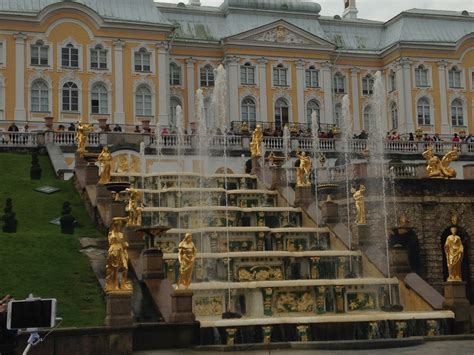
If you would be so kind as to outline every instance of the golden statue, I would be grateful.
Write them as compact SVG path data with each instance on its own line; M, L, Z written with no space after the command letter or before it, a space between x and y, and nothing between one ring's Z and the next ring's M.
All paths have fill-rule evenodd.
M142 199L142 193L138 190L132 187L125 189L129 194L129 199L128 203L126 207L126 212L128 212L128 220L127 225L134 226L141 226L142 222L142 209L144 206Z
M132 287L131 282L127 280L128 264L128 244L125 240L122 231L126 218L120 217L114 217L108 235L108 241L109 245L106 268L106 284L105 289L107 293L121 291L132 291ZM119 273L122 275L119 281Z
M87 135L89 132L93 131L93 128L91 124L84 123L80 120L77 124L76 129L76 134L75 138L77 143L77 152L82 156L86 153Z
M191 233L186 233L184 239L179 243L178 250L178 259L180 264L179 273L179 277L177 283L177 289L182 285L186 290L191 283L193 270L196 258L197 250L193 242Z
M263 136L263 132L261 127L262 126L258 124L255 129L252 136L252 140L250 144L251 156L252 157L261 157L262 153L261 144L262 146Z
M457 149L454 149L448 152L441 160L435 155L433 150L433 146L429 145L427 149L422 155L427 162L427 169L428 177L433 178L444 178L446 179L455 178L457 174L455 170L449 166L451 162L458 159L459 153Z
M98 160L100 164L101 169L99 182L97 183L102 185L107 183L110 182L111 172L111 164L112 158L111 154L107 145L105 145L102 150L98 158Z
M456 281L462 281L461 270L461 265L463 257L464 252L464 248L460 237L456 234L457 228L453 226L450 230L452 234L447 237L444 248L445 250L449 276L448 277L447 282Z
M299 152L295 153L299 160L299 167L297 168L296 179L296 184L298 187L311 186L310 175L312 166L311 157L304 152L297 151Z
M359 225L365 225L366 223L365 199L364 194L366 189L364 185L360 185L359 190L354 189L356 188L351 188L351 192L353 195L357 211L356 224Z
M118 160L116 170L117 173L128 173L130 170L130 166L128 161L128 157L126 155L122 155L118 157Z

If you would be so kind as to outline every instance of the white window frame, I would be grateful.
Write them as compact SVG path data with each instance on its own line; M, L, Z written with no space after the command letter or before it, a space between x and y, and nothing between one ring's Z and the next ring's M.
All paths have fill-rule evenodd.
M311 128L312 127L311 116L313 111L316 111L317 123L318 128L320 127L321 121L321 104L317 99L313 98L312 98L306 102L306 120L307 128ZM315 110L313 109L310 110L309 106L311 102L315 102L317 107Z
M111 72L111 67L112 63L111 56L111 49L107 46L102 43L97 43L88 47L88 65L89 71L96 72ZM98 58L99 58L99 54L98 52L105 52L106 67L104 68L100 68L100 60L99 60L98 65L98 67L96 68L92 66L92 62L93 52L97 52Z
M42 39L38 39L33 43L29 44L29 48L30 52L28 58L29 56L29 66L34 67L49 67L50 65L50 57L51 59L50 50L50 46L46 44L45 43ZM33 52L37 50L38 52L38 56L36 57L37 61L36 63L33 63ZM44 53L45 51L46 57L46 64L41 63L42 59L44 59L43 55Z
M50 108L51 92L49 83L45 80L41 78L35 78L31 83L29 91L30 97L30 112L35 113L48 113L50 112ZM42 90L39 91L38 100L38 107L33 108L33 97L34 97L33 93L34 85L39 82L45 84L46 88ZM44 92L46 92L46 106L42 106L41 99L44 98Z
M464 72L462 68L461 68L457 65L453 65L448 71L448 88L451 89L463 89L464 87ZM454 74L458 75L458 82L454 82L456 78L453 76Z
M100 81L96 81L98 82L95 82L91 85L89 102L90 110L91 115L109 115L110 113L110 96L109 89L106 83ZM95 98L94 95L98 95L97 99L98 103L97 108L98 108L98 112L93 112L93 106L92 102ZM94 90L97 86L101 86L105 89L105 93L103 92L96 93ZM106 102L105 109L104 111L104 106L102 105L103 101L103 95L105 94Z
M364 129L367 133L370 129L370 126L374 119L374 109L372 105L369 104L365 106L363 110L363 119ZM368 109L369 107L369 111Z
M374 91L374 85L375 81L374 77L370 74L367 74L361 78L361 85L362 91L361 89L362 96L372 96Z
M133 74L146 75L155 74L156 67L155 66L155 51L151 48L150 48L146 45L140 45L132 50L131 53L131 70ZM139 53L141 49L145 49L150 55L150 71L136 71L135 68L135 53Z
M240 116L242 122L247 122L252 130L254 127L257 121L257 101L254 97L247 95L241 101L240 108L241 112ZM247 100L251 100L253 103L253 105L247 104L246 103ZM253 119L251 116L252 112L250 110L252 106L253 108Z
M292 122L292 106L291 97L282 96L278 96L274 101L273 106L273 121L275 128L277 125L276 119L277 107L277 103L280 99L287 103L286 104L288 109L288 124ZM280 121L281 127L279 128L283 129L284 127L283 117L280 117L281 123Z
M388 75L388 91L389 93L393 92L397 90L397 83L396 72L392 70L391 70Z
M179 105L183 109L183 113L184 115L183 103L182 105L182 100L180 97L176 96L172 96L170 99L170 115L169 124L171 129L177 128L177 116L176 111L177 113L177 108ZM175 107L173 104L174 101L177 105Z
M272 83L273 87L291 87L291 75L290 68L282 63L278 63L278 64L272 67ZM275 83L275 73L277 73L278 80ZM283 76L286 79L284 84L282 84L282 80Z
M240 66L240 85L256 85L256 67L249 62L247 62ZM248 80L250 79L248 78L252 76L248 73L252 73L253 77L253 80Z
M418 126L429 126L433 125L434 120L433 115L432 105L431 102L432 102L430 98L425 96L423 96L416 99L416 121ZM426 112L426 106L423 106L422 115L422 122L420 122L419 114L420 114L419 108L421 107L419 103L421 100L425 100L427 103L428 111ZM427 123L426 117L427 117L426 113L429 113L428 114L429 121Z
M399 125L398 122L398 116L399 118L398 111L398 106L396 102L394 101L393 100L390 104L389 108L390 110L390 118L393 130L397 130Z
M215 75L214 71L215 69L213 65L209 63L207 63L199 67L198 79L199 81L199 87L209 88L213 88L215 85ZM203 74L205 74L205 85L203 85ZM211 78L211 74L212 76L212 81Z
M134 96L134 113L135 117L154 117L154 112L155 106L154 102L155 100L155 96L154 91L150 85L145 83L140 83L142 84L137 85L135 89L133 94ZM149 112L147 112L147 108L144 106L141 110L141 112L138 112L137 92L143 87L146 87L150 92L151 98L150 103L151 107ZM145 105L145 99L142 104Z
M80 49L76 44L72 42L68 42L60 47L59 54L60 59L59 64L60 68L64 69L73 70L80 70L82 67L81 63L82 57L82 53ZM63 49L67 49L69 53L68 65L63 65ZM72 50L77 50L77 66L71 66L72 62L72 54L73 56Z
M60 90L60 111L63 113L72 113L76 114L81 112L81 87L76 81L72 80L65 80L67 81L61 83ZM69 83L72 83L76 85L77 91L78 92L77 97L77 110L72 110L72 94L69 100L69 110L65 109L64 108L63 104L64 94L64 86Z
M454 98L451 102L449 110L450 111L451 125L454 127L466 127L466 114L465 105L463 100L459 98ZM454 114L453 105L456 101L460 103L460 107L458 106L456 106L456 113L455 117Z
M175 62L170 62L169 66L170 84L172 86L181 86L183 83L183 71L181 66ZM178 76L178 83L177 83L173 80L177 78L174 76L174 72L176 74L177 72Z
M6 46L7 44L6 40L1 40L0 38L0 68L5 68L6 66L6 54L7 50Z
M337 127L341 127L342 113L342 104L340 103L335 103L334 106L334 123Z
M346 76L341 72L339 71L334 74L332 79L333 91L336 94L346 94L347 92L347 83ZM338 85L336 85L340 83L338 82L342 82L343 86L343 91L339 91ZM341 79L336 81L336 77Z
M432 86L431 73L431 66L429 66L424 63L420 63L416 65L415 65L413 69L413 79L414 77L413 83L415 88L428 88ZM417 73L420 69L420 67L423 67L423 69L426 73L426 84L418 81L417 78Z
M469 73L470 87L471 91L473 91L474 93L474 68L471 68Z
M311 66L305 70L305 87L309 89L320 88L320 72L315 66Z

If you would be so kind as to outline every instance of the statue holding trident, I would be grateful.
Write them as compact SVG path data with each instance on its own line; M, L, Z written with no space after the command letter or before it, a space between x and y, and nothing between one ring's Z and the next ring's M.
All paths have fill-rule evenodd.
M356 223L358 225L365 225L366 223L365 199L364 194L366 189L364 185L360 185L359 190L354 189L356 188L351 188L351 192L353 196L355 203L357 212Z
M93 131L93 129L92 125L87 123L83 123L81 119L77 124L76 129L76 134L75 138L77 143L77 151L82 157L86 152L87 136L89 132Z
M251 155L252 158L257 157L255 158L261 157L262 153L262 149L261 149L263 138L263 132L261 127L262 126L258 124L255 129L253 133L252 138L250 145Z

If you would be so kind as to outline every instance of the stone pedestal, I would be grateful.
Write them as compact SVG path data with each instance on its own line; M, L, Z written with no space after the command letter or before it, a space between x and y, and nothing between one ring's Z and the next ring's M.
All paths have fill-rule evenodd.
M154 248L143 250L141 255L142 269L142 279L164 279L165 277L163 254L161 250Z
M457 282L446 282L444 285L444 295L445 299L443 303L443 307L450 310L454 312L455 316L454 327L454 332L458 334L465 333L469 333L470 329L470 304L466 297L466 282L459 281Z
M110 205L113 201L111 193L105 186L106 185L99 184L97 185L96 186L96 199L97 203L105 204L106 205Z
M328 199L321 204L321 212L322 222L326 224L334 224L339 222L339 218L338 205L331 199L330 195L328 195Z
M111 220L116 217L126 217L127 215L125 210L125 206L123 202L121 201L115 201L115 200L111 203L110 208L110 220Z
M270 169L272 178L271 183L271 189L277 189L281 187L285 187L287 186L287 182L286 171L284 168L280 167L273 167L271 168Z
M362 225L356 225L356 229L357 245L364 247L370 246L372 243L370 236L370 229L368 225L364 224Z
M312 195L312 187L310 186L296 186L295 191L295 198L294 205L297 207L301 207L306 209L314 200L313 196Z
M410 264L408 250L403 247L391 247L390 250L390 269L392 274L399 275L404 275L412 272Z
M82 169L86 167L87 165L87 163L85 159L77 152L75 154L75 169Z
M174 323L187 322L195 322L195 316L192 310L192 302L193 292L189 290L175 290L171 295L171 305L172 307L170 321Z
M126 226L123 231L125 239L129 244L129 248L132 249L141 250L145 247L144 246L143 232L137 232L136 229L138 227L130 226Z
M86 167L85 168L85 184L88 185L96 185L99 180L99 167L92 163L88 163Z
M106 315L105 322L107 326L128 326L133 325L133 320L131 299L133 293L130 291L120 291L116 292L108 293L106 297Z
M252 167L251 174L258 176L262 175L261 174L261 170L262 168L260 163L261 159L261 157L252 157L251 159L252 163Z

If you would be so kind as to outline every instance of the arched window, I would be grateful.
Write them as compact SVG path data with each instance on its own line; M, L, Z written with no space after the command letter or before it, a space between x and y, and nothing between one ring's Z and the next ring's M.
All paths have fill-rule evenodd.
M397 106L395 102L392 102L390 106L390 114L392 125L392 129L398 129L398 110Z
M49 91L47 83L43 80L36 80L32 83L31 90L31 112L49 112Z
M388 78L389 84L389 92L392 92L396 90L396 75L394 71L392 71L394 70L390 71Z
M95 83L91 90L91 114L109 114L108 105L108 92L106 86L102 83Z
M430 103L428 99L426 98L420 98L417 103L417 112L418 124L421 125L430 125L431 123L431 114Z
M416 69L415 67L415 82L417 87L425 87L429 86L428 83L428 69L426 69L423 65L419 65Z
M62 92L62 110L65 111L71 111L75 112L79 111L79 92L78 88L76 84L72 82L68 82L63 85Z
M176 128L177 126L177 107L180 106L182 107L181 102L178 98L174 97L172 97L170 101L170 125L172 129Z
M315 99L308 101L307 106L307 124L308 128L311 128L313 123L312 120L312 115L314 111L316 114L316 123L319 129L320 125L320 106L319 104Z
M61 49L61 63L62 67L71 68L78 68L79 66L79 51L71 42Z
M134 53L134 68L136 72L150 72L151 70L151 53L146 50L148 49L141 47L138 51Z
M339 72L337 72L334 76L333 80L334 82L334 92L337 94L343 94L346 92L345 85L345 77Z
M247 97L243 99L241 106L241 117L242 121L247 122L248 122L251 129L255 128L256 118L256 104L254 99L250 97Z
M364 109L364 127L365 131L369 131L370 129L371 123L373 120L373 110L371 106L369 105L367 105Z
M452 88L461 88L462 86L462 79L461 81L462 75L462 71L457 67L455 66L449 70L449 87Z
M371 95L373 94L374 80L372 76L370 75L366 75L362 80L362 91L363 95Z
M102 70L107 69L107 50L103 48L102 44L97 44L94 48L90 50L90 65L91 69Z
M309 88L315 88L319 87L319 72L314 66L310 66L305 72L305 77L306 87Z
M200 69L200 81L201 87L210 87L214 86L214 70L211 65L208 64Z
M341 127L342 113L342 106L340 103L336 103L334 107L335 122L334 122L337 127ZM349 122L346 122L346 126L348 123Z
M135 98L135 114L138 116L152 116L152 94L150 88L146 85L141 85L136 89Z
M288 69L283 66L285 65L281 64L278 64L277 66L273 68L273 82L274 86L288 86Z
M170 63L170 85L181 85L181 68L175 63Z
M30 63L31 65L40 66L46 66L48 65L48 61L49 47L45 45L43 41L42 40L38 40L35 44L31 45L30 50L31 48Z
M464 126L464 119L463 104L461 100L457 99L456 99L452 101L451 107L451 111L452 125L455 126Z
M244 85L254 85L255 83L255 67L250 63L245 63L240 69L241 80L241 84Z
M281 98L276 101L275 106L275 128L280 129L289 122L289 106L286 100L282 98Z

